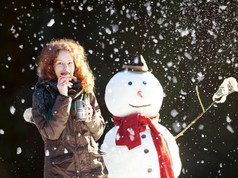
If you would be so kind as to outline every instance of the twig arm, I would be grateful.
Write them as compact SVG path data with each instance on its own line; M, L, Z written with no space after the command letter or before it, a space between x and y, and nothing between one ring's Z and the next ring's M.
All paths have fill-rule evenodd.
M204 107L200 98L199 91L198 90L198 86L196 86L196 90L198 99L202 108L203 112L205 112Z
M213 101L208 108L205 109L207 110L205 110L194 119L187 127L182 130L179 134L175 136L175 140L176 139L183 135L186 130L190 128L193 124L195 124L198 119L202 117L205 112L206 112L214 105L215 101Z
M219 98L213 98L213 102L211 103L209 107L205 108L207 109L205 111L201 100L199 95L198 88L196 85L196 90L199 101L202 108L203 112L199 115L185 128L177 135L175 136L175 140L176 139L183 135L185 131L189 128L194 124L195 124L196 121L202 117L204 113L208 111L215 103L219 103L219 100L223 99L221 98L228 95L238 90L233 88L237 88L237 84L236 86L234 86L234 82L233 80L233 85L231 85L229 89L230 91L228 93L224 93L221 95L219 95ZM236 80L235 81L236 83Z

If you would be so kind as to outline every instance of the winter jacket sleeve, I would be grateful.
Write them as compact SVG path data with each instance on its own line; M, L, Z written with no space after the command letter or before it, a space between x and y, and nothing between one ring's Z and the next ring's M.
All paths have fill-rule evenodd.
M46 121L44 117L38 113L36 104L35 100L37 96L34 92L33 97L33 102L32 111L33 119L41 135L46 138L52 140L57 140L60 136L65 127L69 117L71 103L72 101L71 97L60 95L57 96L51 113L51 120L47 121Z
M85 122L85 123L87 126L92 135L96 142L100 137L101 137L104 131L105 127L105 123L103 117L102 117L100 109L98 103L94 94L95 93L89 93L88 95L90 103L93 109L93 114L92 118L90 122Z

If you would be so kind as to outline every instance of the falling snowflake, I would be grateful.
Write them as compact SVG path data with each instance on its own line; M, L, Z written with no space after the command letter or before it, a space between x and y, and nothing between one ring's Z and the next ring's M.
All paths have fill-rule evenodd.
M120 135L118 133L116 136L116 140L119 140L120 139Z
M112 33L110 29L108 28L105 29L105 30L107 34L111 34Z
M173 128L176 133L180 132L181 131L181 127L182 127L180 123L181 122L174 122L172 125Z
M52 19L48 22L47 27L50 27L54 25L55 21L56 20Z
M175 109L173 109L173 111L172 109L170 113L172 117L175 117L179 114L177 110Z
M10 112L13 116L16 110L14 106L11 106L10 108Z
M220 8L218 9L224 10L228 7L224 5L222 5L218 7Z
M234 132L233 128L229 125L227 125L227 130L231 132L231 133L235 133Z
M18 151L15 153L20 154L22 153L22 151L21 147L18 147L17 150Z
M65 147L64 152L66 155L68 152L68 151Z
M183 30L179 29L179 30L181 37L187 36L189 34L189 30L185 29L187 30Z
M230 117L228 116L226 116L226 122L230 123L232 121Z
M203 80L205 78L203 74L200 72L198 73L197 74L197 79L199 82Z
M134 134L135 136L135 134L134 130L132 128L128 128L127 130L129 133L130 140L133 141L135 138Z
M45 152L45 156L49 156L50 155L49 150L46 150Z
M88 5L87 9L89 12L93 10L93 7L89 7Z
M184 54L186 58L190 59L191 61L192 57L191 54L190 54L187 52L184 53Z
M4 130L2 129L0 129L0 134L3 135L4 134Z

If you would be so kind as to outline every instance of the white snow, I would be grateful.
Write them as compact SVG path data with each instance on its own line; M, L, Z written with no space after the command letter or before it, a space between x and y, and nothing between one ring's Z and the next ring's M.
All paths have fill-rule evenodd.
M93 54L93 50L92 51L91 49L87 51L91 54Z
M158 43L158 40L157 39L153 39L153 40L154 43Z
M83 7L79 6L78 7L81 12L83 9Z
M134 138L135 134L135 133L133 129L131 128L127 128L127 130L129 133L130 140L133 141L135 137Z
M220 8L218 9L224 10L228 7L224 5L222 5L218 7Z
M184 122L182 125L183 128L186 128L187 124L187 123Z
M89 12L93 10L93 7L88 6L87 9Z
M184 53L184 54L186 58L187 58L191 60L192 58L191 54L187 52Z
M49 156L50 154L49 150L46 150L45 152L45 156Z
M204 125L203 124L199 124L198 128L199 130L203 130L204 129Z
M160 54L160 50L158 49L156 49L156 54Z
M108 34L111 34L112 33L110 29L109 28L105 28L105 32Z
M22 152L22 151L21 147L18 147L16 152L17 154L21 154Z
M77 22L73 19L71 19L71 22L74 24Z
M47 23L47 27L52 27L54 25L55 21L56 20L52 19Z
M181 122L174 122L172 125L173 128L176 133L180 132L182 127L180 123Z
M173 111L172 109L170 113L172 117L175 117L179 114L177 110L175 109L173 109Z
M152 178L156 177L160 177L158 158L157 155L150 132L148 128L144 132L140 133L141 137L142 144L141 145L130 150L125 146L115 146L115 139L118 127L113 127L106 135L103 143L101 147L101 150L107 153L104 157L105 162L110 172L109 178L135 177L138 178L150 177ZM175 163L174 168L177 176L180 171L181 164L177 156L178 152L178 148L175 142L173 137L166 128L160 125L157 125L158 130L160 130L166 138L169 143L169 147L171 150L172 158L174 158L173 162ZM153 170L151 172L147 170Z
M183 29L178 29L178 30L180 33L181 37L187 36L189 34L189 30L188 29L182 30Z
M226 117L226 122L229 123L232 121L230 117L229 116L228 114Z
M232 127L230 126L232 125L227 125L227 127L226 127L229 132L234 133L234 131Z
M118 134L117 133L115 139L118 140L120 139L120 135Z
M157 20L157 24L161 25L164 21L164 19L162 18L160 18Z
M152 13L151 9L152 11L151 2L148 2L143 5L147 8L146 9L148 14L150 17L152 14Z
M187 92L182 89L181 88L180 93L183 95L187 95Z
M218 37L217 36L212 30L208 30L208 32L212 37L213 35L214 39Z
M168 68L169 67L172 67L173 66L173 62L171 61L167 63Z
M173 83L178 83L178 79L177 81L176 75L175 77L174 75L172 79Z
M124 72L122 71L114 75L107 84L105 94L105 102L109 111L115 116L120 117L124 117L137 112L149 117L158 114L164 97L163 89L159 82L152 73L140 73L128 71ZM110 173L109 178L133 177L140 178L148 177L149 178L160 177L160 172L159 165L163 163L159 163L156 150L153 141L149 127L146 127L145 131L140 133L141 139L141 145L129 150L126 146L118 146L115 144L115 140L119 140L123 135L117 134L118 126L114 126L110 131L106 133L101 149L101 150L107 154L104 157L105 162ZM174 164L173 168L176 178L180 174L181 164L178 152L178 147L171 133L164 127L156 122L153 124L165 138L168 144ZM126 132L132 141L136 138L134 136L136 131L129 127L128 127ZM181 128L181 124L176 121L173 125L177 133ZM174 108L170 113L174 117L178 116L178 111ZM143 99L138 95L138 91L143 92ZM173 82L177 83L177 77L173 75ZM149 106L143 107L149 103ZM142 84L146 81L146 85ZM141 107L133 107L135 106L143 106Z
M10 112L13 116L16 110L14 106L10 106Z
M134 61L135 64L138 64L139 63L139 59L137 58L135 58Z
M205 78L203 74L200 72L198 72L197 75L197 79L199 82L203 80Z
M64 152L66 155L68 152L68 151L65 147Z
M116 24L112 24L111 26L114 33L117 32L118 32L119 28L120 27Z
M0 129L0 135L3 135L4 134L4 130L2 129Z

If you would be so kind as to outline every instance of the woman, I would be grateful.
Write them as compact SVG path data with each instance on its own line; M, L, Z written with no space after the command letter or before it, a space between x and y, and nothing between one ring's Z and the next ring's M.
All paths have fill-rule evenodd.
M100 138L103 133L105 127L105 123L103 119L93 91L94 87L94 78L87 62L83 47L78 44L74 41L69 39L62 39L58 40L54 40L47 44L42 50L38 58L38 64L37 69L39 80L36 85L33 97L33 102L32 111L33 119L43 139L45 146L44 178L53 177L78 177L83 178L100 177L107 177L107 171L103 159L103 153L99 151L96 141ZM81 121L77 112L81 99L85 101L86 105L84 120Z

